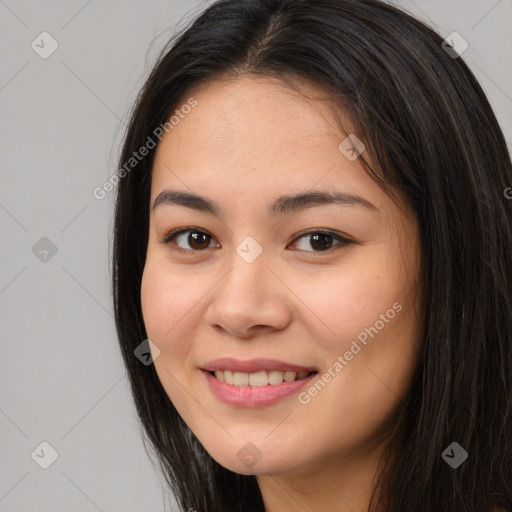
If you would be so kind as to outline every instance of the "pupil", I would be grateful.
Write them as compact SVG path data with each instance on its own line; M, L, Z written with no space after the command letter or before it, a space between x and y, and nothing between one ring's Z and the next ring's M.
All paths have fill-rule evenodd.
M208 248L209 242L207 239L208 235L204 233L191 232L189 235L189 242L192 247L199 248L199 249ZM202 245L200 241L200 240L201 236L204 239ZM196 245L194 245L198 243L199 247ZM199 239L199 244L198 242Z
M311 235L311 244L313 248L321 250L326 250L330 248L332 244L331 236L327 234L320 233Z
M310 235L311 239L311 243L312 247L316 249L321 251L330 249L332 246L332 238L329 234L317 233L319 234ZM189 235L189 242L192 247L199 249L203 249L208 248L209 243L208 239L208 235L204 233L192 232Z

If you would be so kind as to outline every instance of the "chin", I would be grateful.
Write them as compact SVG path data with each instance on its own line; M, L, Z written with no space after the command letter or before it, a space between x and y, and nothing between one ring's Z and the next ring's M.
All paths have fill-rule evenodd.
M203 445L213 459L222 466L229 470L239 474L248 475L274 475L283 474L297 469L298 461L293 457L297 454L295 450L286 453L279 451L280 443L258 442L260 441L250 442L241 441L239 437L238 439L234 440L228 446L220 447L217 443L213 449L214 440L212 440L212 451L209 445Z

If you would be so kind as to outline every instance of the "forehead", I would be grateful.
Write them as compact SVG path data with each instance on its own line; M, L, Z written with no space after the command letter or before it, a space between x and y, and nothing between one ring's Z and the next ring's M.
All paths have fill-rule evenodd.
M175 115L173 127L164 134L158 146L153 169L153 183L160 188L168 181L182 176L204 186L235 186L262 183L280 187L294 183L313 188L317 182L324 186L344 181L347 187L358 185L377 186L366 173L359 157L352 162L341 153L339 146L353 130L348 119L341 113L343 125L347 132L341 131L333 114L332 101L326 94L306 83L301 83L299 92L277 79L257 77L245 77L238 79L221 79L191 91L175 106L175 114L180 114L180 108L192 99L198 103L193 109L184 109L179 117Z
M197 102L197 106L169 132L170 138L178 131L182 137L195 139L198 146L202 143L227 148L232 147L236 141L246 148L251 145L266 144L258 148L260 152L269 151L279 144L288 143L296 145L298 140L309 138L320 139L328 134L338 140L341 134L333 116L332 100L325 93L304 82L297 84L298 90L275 78L259 77L244 77L236 79L219 79L191 91L180 100L176 107L178 109L192 96ZM348 119L344 117L343 122L353 131ZM196 140L199 135L202 140ZM190 144L195 141L187 140Z

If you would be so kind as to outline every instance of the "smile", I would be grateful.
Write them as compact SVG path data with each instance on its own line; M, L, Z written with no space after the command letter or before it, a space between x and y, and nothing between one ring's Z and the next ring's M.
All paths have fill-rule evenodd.
M260 387L270 385L278 385L284 382L289 382L298 381L306 378L314 372L302 371L299 372L289 371L284 372L275 370L267 371L261 371L253 373L248 373L229 370L217 370L214 372L209 372L213 375L220 381L230 385L239 386L247 386Z
M318 375L318 371L310 372L297 372L263 371L252 373L234 372L227 370L212 372L201 369L201 374L206 378L208 389L216 399L225 404L240 408L250 408L270 406L286 398L299 393L302 388L306 386ZM234 383L226 382L226 379Z

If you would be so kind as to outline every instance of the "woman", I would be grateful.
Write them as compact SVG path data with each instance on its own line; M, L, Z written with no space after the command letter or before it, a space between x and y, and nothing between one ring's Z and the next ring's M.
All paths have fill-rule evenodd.
M511 377L512 341L512 204L505 191L512 185L512 168L504 137L484 93L451 41L448 46L436 32L398 9L374 0L216 1L165 49L139 96L129 124L121 156L114 232L113 281L116 327L138 414L181 509L202 512L308 510L354 511L495 512L512 509Z

